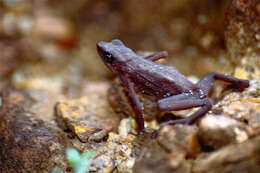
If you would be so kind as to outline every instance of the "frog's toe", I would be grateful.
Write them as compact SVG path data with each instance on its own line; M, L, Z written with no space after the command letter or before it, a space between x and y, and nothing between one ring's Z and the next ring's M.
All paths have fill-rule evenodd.
M156 138L152 136L154 136L154 132L152 130L148 129L143 129L145 130L140 131L137 133L130 132L127 134L133 135L137 137L142 141L146 141L148 139L152 139Z
M138 134L133 132L129 132L128 135L138 136Z
M138 133L138 138L142 139L140 140L152 139L153 131L149 129L145 129L143 130Z
M151 138L153 139L157 138L158 134L160 130L156 130L152 133Z
M140 134L138 135L151 134L153 131L151 129L146 128L138 133Z

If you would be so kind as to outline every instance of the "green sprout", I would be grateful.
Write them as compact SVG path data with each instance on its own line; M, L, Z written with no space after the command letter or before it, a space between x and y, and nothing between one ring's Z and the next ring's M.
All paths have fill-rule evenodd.
M90 166L91 161L90 161L93 156L96 155L96 152L91 150L92 151L88 151L82 154L79 153L76 149L72 148L68 148L66 151L66 156L68 160L70 165L73 167L75 173L87 173ZM52 172L55 173L63 173L63 172L57 169L56 169Z
M66 155L68 160L70 164L74 169L75 173L86 173L88 170L90 165L90 161L93 156L97 154L96 153L95 151L90 151L86 152L81 155L80 154L76 149L72 148L68 148L66 151Z
M51 172L52 173L62 173L64 172L60 170L56 168L56 169Z

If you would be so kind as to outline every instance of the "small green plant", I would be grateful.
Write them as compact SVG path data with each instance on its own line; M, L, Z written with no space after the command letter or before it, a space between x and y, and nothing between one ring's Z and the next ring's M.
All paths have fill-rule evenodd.
M93 156L97 154L96 153L95 151L88 151L82 154L79 153L76 149L72 148L68 148L66 151L66 156L70 164L73 168L75 173L87 173L91 162L90 161ZM56 169L51 173L64 173L61 170L57 169Z
M74 169L75 173L86 173L88 171L90 164L90 159L97 153L94 151L90 151L86 152L81 155L80 154L76 149L72 148L68 148L66 151L66 156L70 164Z
M51 173L62 173L64 172L58 169L54 169Z

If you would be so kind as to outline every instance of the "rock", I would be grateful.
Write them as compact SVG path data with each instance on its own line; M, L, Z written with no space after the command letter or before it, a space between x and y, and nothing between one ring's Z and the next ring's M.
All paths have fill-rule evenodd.
M201 151L197 136L198 130L195 126L177 125L174 126L167 126L160 131L156 139L157 140L153 140L147 141L143 143L143 147L140 155L135 164L134 169L133 167L134 172L151 173L159 172L163 172L167 173L168 172L187 173L191 171L192 158L195 158L199 153Z
M6 87L1 90L1 92L2 102L6 104L15 105L20 105L24 106L32 104L31 103L31 101L23 91L15 89L11 87Z
M10 87L6 87L1 91L1 95L3 100L3 103L8 104L18 105L28 111L32 112L40 119L50 123L55 119L54 112L54 107L57 101L65 98L64 97L64 96L51 90L35 89L29 88L31 89L17 89Z
M208 114L217 115L224 115L228 117L230 117L242 123L242 126L245 126L247 130L248 135L250 136L254 136L260 134L260 107L259 103L260 89L260 79L250 80L250 87L246 90L243 92L234 92L227 95L213 107L212 111L213 112Z
M130 133L136 133L136 127L137 125L134 119L130 117L131 118L125 118L121 120L119 125L118 128L118 133L121 135L127 136Z
M165 150L173 153L178 152L178 153L182 152L186 158L194 158L200 151L201 150L200 145L198 139L198 128L194 126L190 126L178 124L178 125L171 126L167 126L160 131L158 135L157 140L161 147L163 147Z
M233 64L237 66L234 72L236 77L250 79L256 78L260 76L260 57L259 53L260 27L260 14L259 1L253 0L246 0L248 1L240 0L233 0L227 12L227 30L225 31L225 35L227 50L230 58Z
M232 143L240 143L246 141L248 138L248 136L246 128L244 124L231 118L227 117L223 115L213 116L208 115L200 121L199 126L199 137L201 145L208 148L209 149L217 149L225 145Z
M3 104L0 110L0 155L0 172L17 173L15 172L25 173L30 172L34 173L39 172L48 172L52 170L56 167L62 170L66 170L65 158L64 154L65 148L67 144L66 139L62 132L45 123L37 118L35 116L33 113L26 111L22 108L16 105L7 104Z
M250 170L247 172L252 172L256 171L258 167L256 155L254 157L253 152L257 154L258 148L253 149L251 150L251 138L255 136L259 135L259 108L258 100L259 96L259 80L252 80L248 89L243 92L232 92L223 97L223 99L213 106L212 110L198 122L199 128L192 126L177 125L173 126L167 126L158 134L157 143L150 146L145 146L141 154L134 167L134 172L174 172L172 171L181 172L189 171L192 166L192 173L213 172L223 172L222 169L227 172L230 170L241 171ZM236 152L243 150L243 146L248 152L240 151L243 155L235 161L233 162L231 155L237 155ZM247 163L246 159L248 153L250 158ZM193 164L194 158L196 160L195 167ZM242 159L242 165L240 168L240 159ZM206 151L211 153L204 153L200 151ZM223 153L217 153L223 150ZM233 164L228 165L231 161ZM255 148L257 144L253 144ZM163 159L163 163L159 162ZM235 164L238 168L236 170ZM213 163L216 161L216 165ZM225 156L220 156L222 154Z
M87 94L87 95L82 97L58 103L56 107L56 114L59 125L64 129L69 129L83 142L87 142L89 138L92 140L101 141L107 134L118 126L120 120L118 116L114 114L106 100L106 88L101 87L101 90L97 90ZM96 134L93 136L91 135Z
M259 172L260 167L259 163L260 157L260 138L259 136L239 144L235 144L229 145L207 155L201 155L203 156L197 158L192 168L192 172L195 173L229 173L233 172L240 173L254 173Z
M141 154L139 158L136 162L133 169L133 172L138 173L155 173L159 172L168 173L172 172L181 173L190 173L191 167L191 162L187 161L185 158L185 154L181 152L176 152L170 153L168 152L157 143L156 142L152 142L147 145L147 146L143 148Z
M116 171L119 172L132 173L132 168L135 162L135 160L137 156L135 153L136 148L133 144L134 137L130 135L126 136L121 136L111 132L109 135L107 142L99 143L93 143L91 146L92 150L93 149L97 152L97 156L93 159L93 161L89 170L91 172L97 172L99 173ZM84 149L88 150L90 148L88 147Z

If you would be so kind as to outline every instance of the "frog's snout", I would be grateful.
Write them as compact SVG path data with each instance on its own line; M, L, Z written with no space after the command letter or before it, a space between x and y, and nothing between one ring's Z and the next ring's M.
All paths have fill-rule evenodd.
M98 42L96 45L97 47L97 51L100 56L103 57L103 53L105 48L105 42L101 41L102 42Z
M105 44L105 42L103 41L101 41L96 44L98 50L102 50L104 48Z

